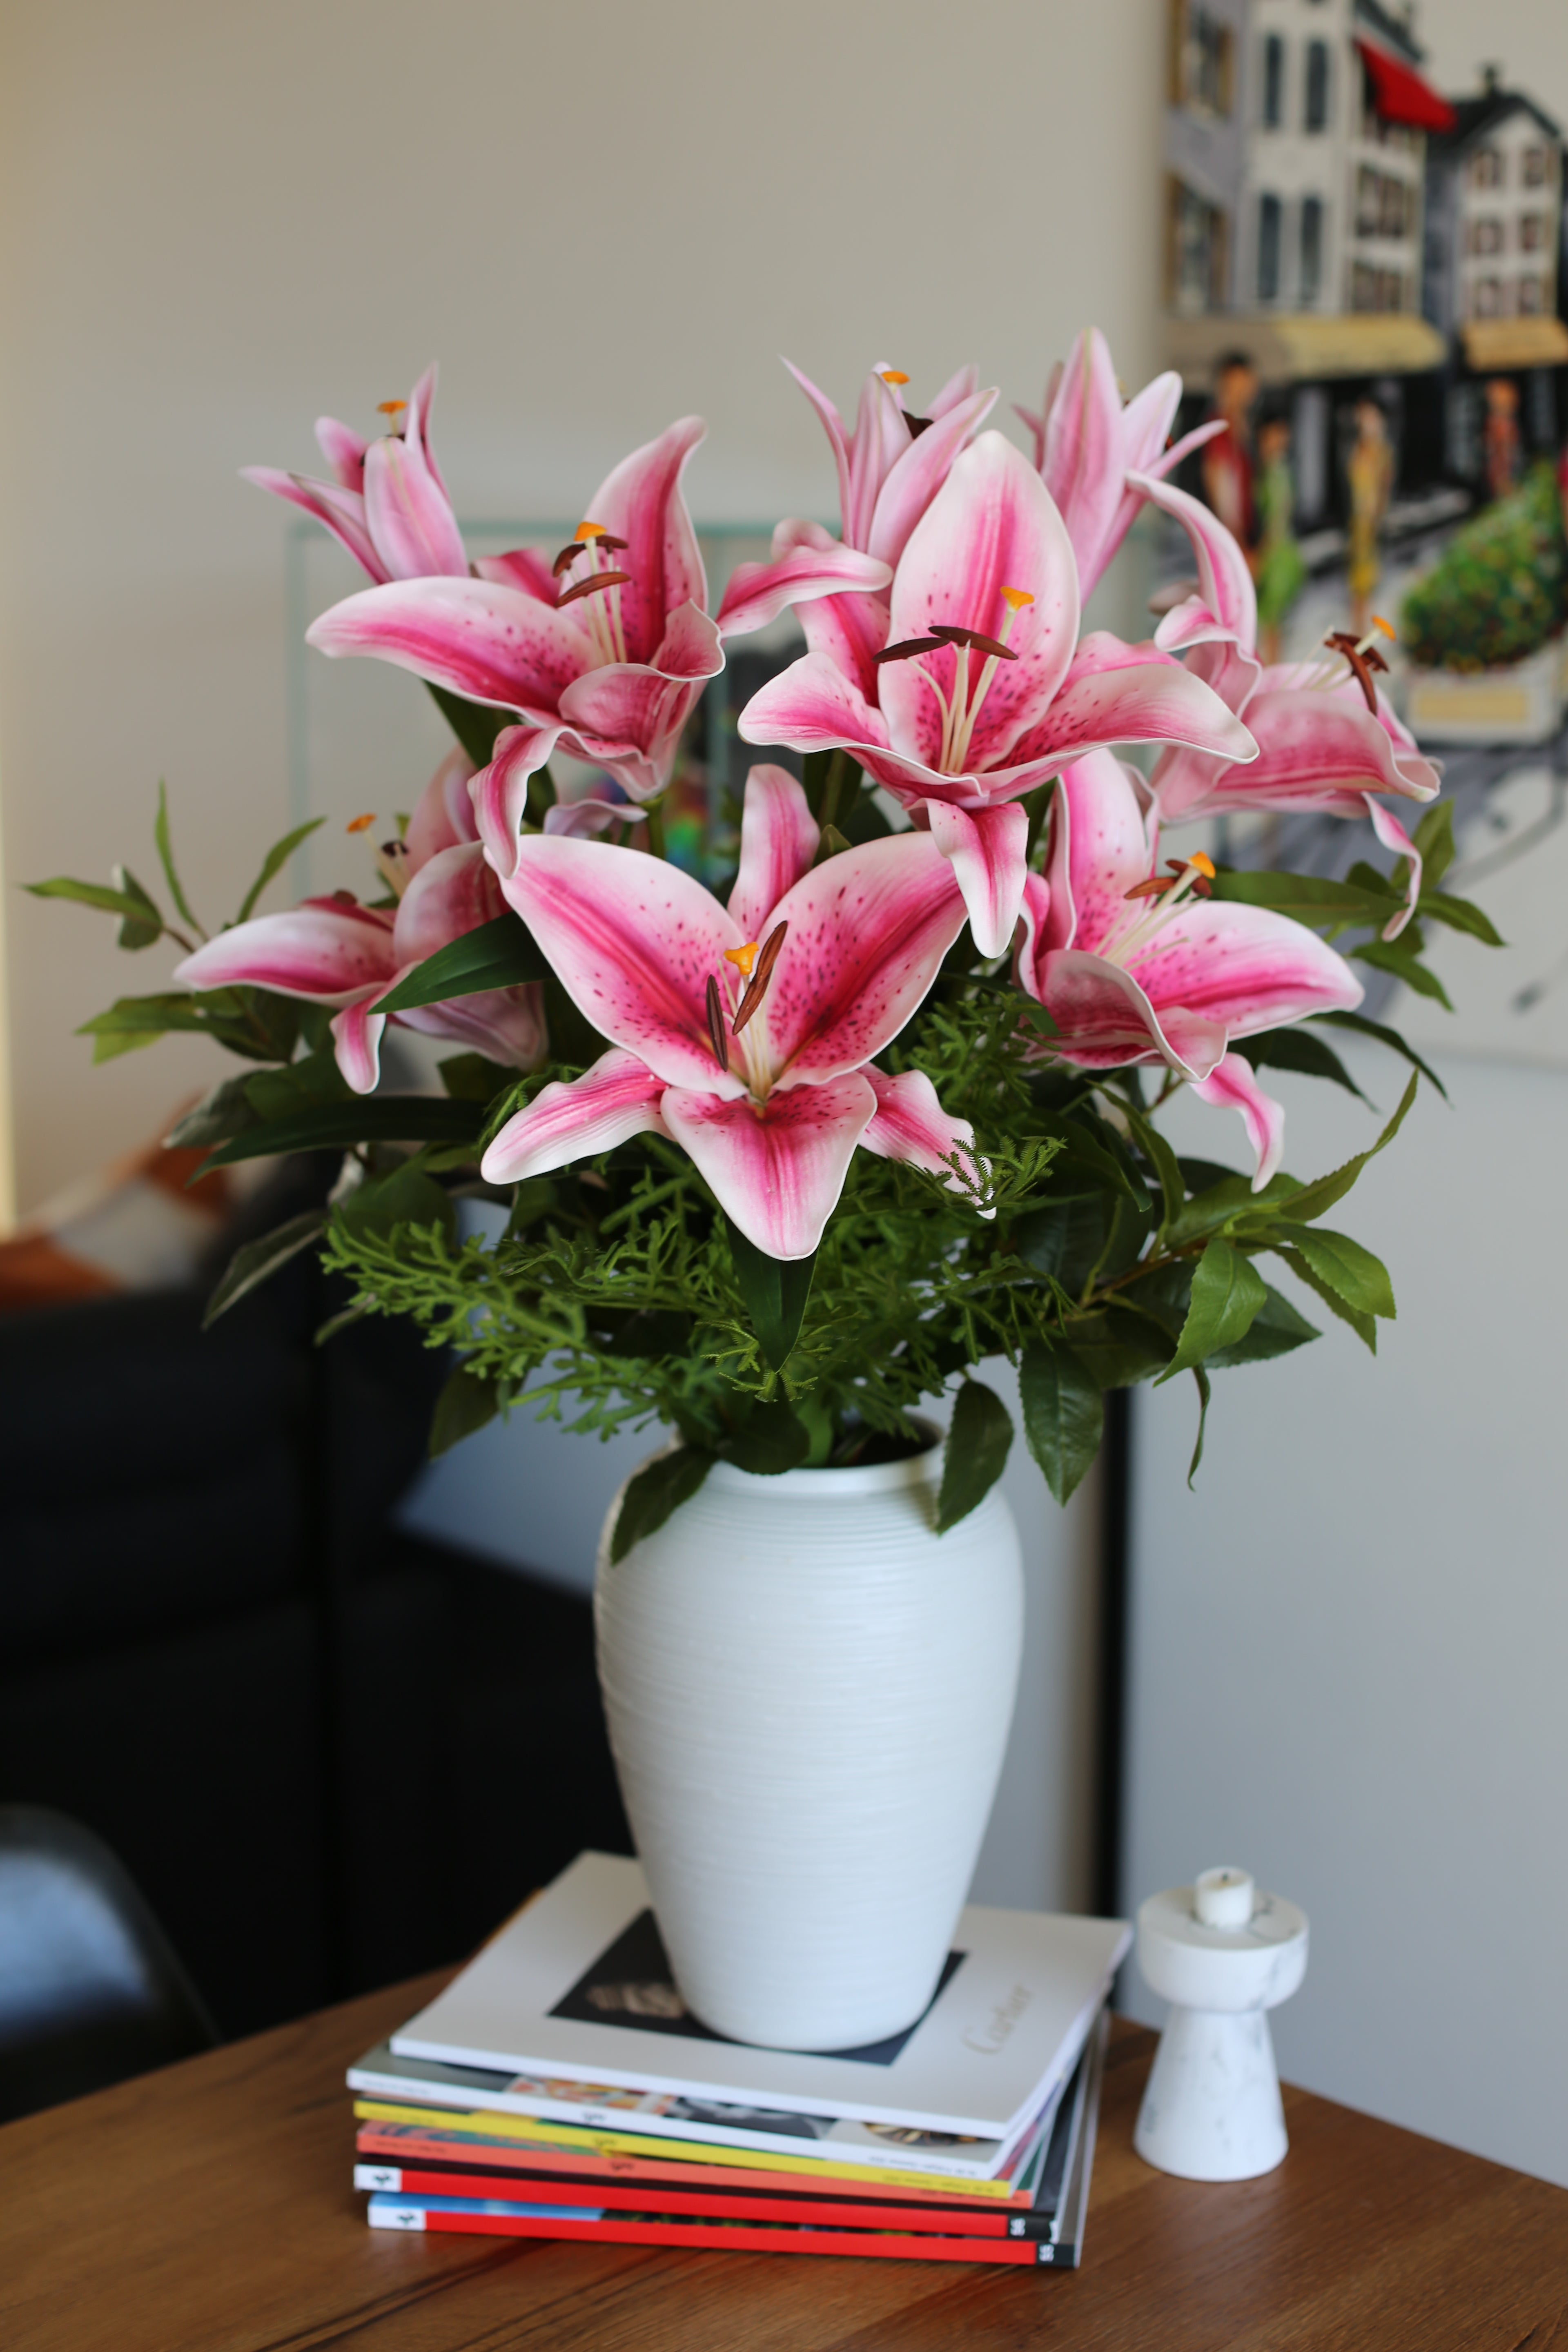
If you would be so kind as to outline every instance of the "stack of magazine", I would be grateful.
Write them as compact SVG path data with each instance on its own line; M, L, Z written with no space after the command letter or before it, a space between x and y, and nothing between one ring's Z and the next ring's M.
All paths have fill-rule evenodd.
M906 2032L873 2046L812 2055L736 2043L710 2032L683 2006L636 1861L588 1852L514 1916L432 2003L349 2069L357 2121L355 2187L368 2191L372 2227L758 2252L1076 2266L1082 2251L1111 1977L1131 1939L1123 1922L968 1907L930 2006Z

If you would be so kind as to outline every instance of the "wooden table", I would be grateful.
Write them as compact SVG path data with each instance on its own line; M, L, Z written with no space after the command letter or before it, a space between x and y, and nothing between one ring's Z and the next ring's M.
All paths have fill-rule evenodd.
M351 2187L352 2123L343 2067L433 1994L437 1977L362 2000L0 2130L0 2344L10 2352L952 2352L952 2347L1102 2347L1123 2352L1334 2347L1355 2352L1568 2352L1568 2193L1299 2091L1285 2092L1292 2150L1280 2170L1258 2182L1217 2188L1158 2176L1133 2156L1131 2135L1153 2037L1120 2025L1108 2070L1083 2269L1078 2272L722 2254L370 2232Z

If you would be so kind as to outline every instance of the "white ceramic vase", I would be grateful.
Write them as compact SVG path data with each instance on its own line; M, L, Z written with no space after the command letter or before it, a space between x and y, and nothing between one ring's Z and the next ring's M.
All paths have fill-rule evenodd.
M693 1497L614 1567L602 1541L595 1599L600 1676L622 1792L670 1961L688 2005L710 2029L748 2042L820 2051L862 2047L908 2028L932 1997L965 1896L997 1783L1016 1692L1023 1626L1023 1583L1016 1527L999 1488L943 1537L933 1532L941 1457L934 1437L928 1452L894 1464L758 1476L720 1463Z

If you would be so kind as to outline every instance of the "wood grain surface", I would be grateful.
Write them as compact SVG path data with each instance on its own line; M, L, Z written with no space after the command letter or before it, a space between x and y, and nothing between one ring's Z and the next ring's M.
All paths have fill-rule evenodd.
M438 1976L376 1994L0 2130L0 2343L7 2352L311 2352L328 2347L403 2352L891 2352L1115 2347L1115 2352L1296 2352L1296 2347L1377 2347L1377 2352L1568 2352L1568 2193L1295 2090L1285 2093L1292 2150L1265 2180L1220 2188L1156 2175L1132 2154L1131 2132L1153 2037L1120 2025L1110 2057L1083 2268L1074 2273L372 2233L352 2187L353 2126L343 2067L434 1994Z

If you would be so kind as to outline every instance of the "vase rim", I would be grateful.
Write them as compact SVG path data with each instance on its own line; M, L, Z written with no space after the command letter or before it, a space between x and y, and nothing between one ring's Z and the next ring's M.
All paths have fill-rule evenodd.
M929 1441L921 1452L889 1462L863 1465L793 1469L771 1475L748 1472L731 1463L718 1460L708 1475L708 1483L733 1492L761 1491L823 1500L842 1498L847 1496L893 1491L929 1481L934 1458L939 1454L945 1433L923 1415L909 1416Z

